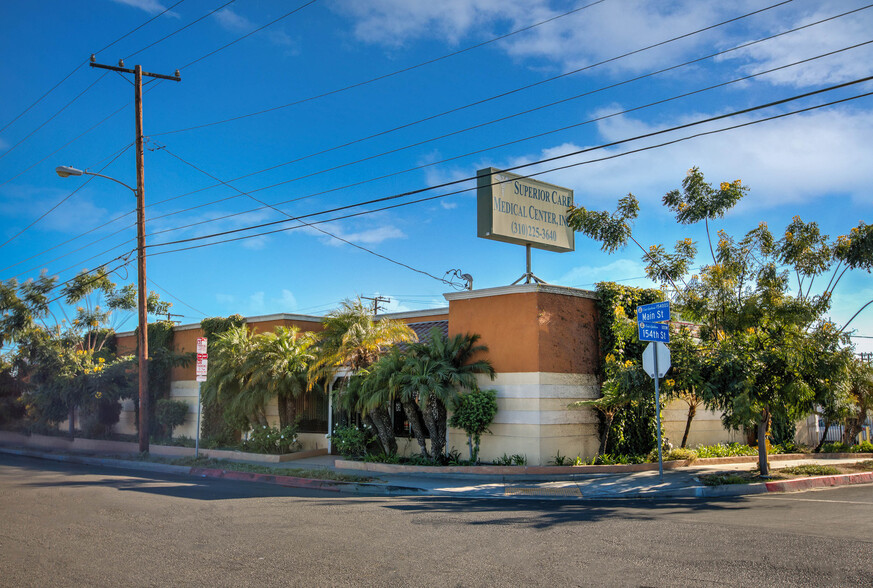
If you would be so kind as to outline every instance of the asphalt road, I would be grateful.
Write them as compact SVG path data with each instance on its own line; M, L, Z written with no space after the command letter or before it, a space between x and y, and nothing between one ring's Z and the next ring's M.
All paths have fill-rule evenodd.
M562 586L614 586L873 586L873 486L856 486L805 493L758 496L715 501L554 501L423 498L365 498L230 481L148 474L0 455L0 585L5 586Z

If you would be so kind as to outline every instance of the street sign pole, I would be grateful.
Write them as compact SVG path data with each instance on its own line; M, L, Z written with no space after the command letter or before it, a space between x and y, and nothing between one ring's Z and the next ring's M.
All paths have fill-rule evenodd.
M197 422L195 436L195 459L199 458L199 445L201 412L201 403L203 382L206 381L208 361L207 344L207 337L198 337L196 343L196 351L197 359L195 369L196 380L198 384L197 417Z
M201 409L202 382L198 382L198 390L197 413L197 419L195 441L195 459L199 458L199 443L200 431Z
M659 345L656 342L653 346L654 361L656 373L654 378L655 388L656 414L657 437L658 449L659 479L663 483L663 467L662 444L661 422L660 415L659 386L659 378L657 373L658 359L658 349Z

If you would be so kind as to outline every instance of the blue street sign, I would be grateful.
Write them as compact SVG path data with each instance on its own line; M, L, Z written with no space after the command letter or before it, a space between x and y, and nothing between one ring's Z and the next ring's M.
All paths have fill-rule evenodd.
M668 301L661 302L644 305L637 307L637 320L649 323L650 322L670 321L670 302Z
M670 329L668 324L638 321L638 332L640 341L650 341L666 343L670 342Z

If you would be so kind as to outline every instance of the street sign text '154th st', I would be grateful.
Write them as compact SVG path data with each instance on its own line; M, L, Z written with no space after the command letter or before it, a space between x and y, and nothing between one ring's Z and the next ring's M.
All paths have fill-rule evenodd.
M665 324L660 321L670 321L670 305L669 301L665 301L656 303L644 305L637 307L637 318L639 341L650 341L666 343L670 341L670 334L669 325Z

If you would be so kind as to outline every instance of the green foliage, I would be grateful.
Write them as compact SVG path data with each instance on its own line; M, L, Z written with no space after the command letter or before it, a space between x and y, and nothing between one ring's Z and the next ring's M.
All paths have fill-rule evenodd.
M841 473L837 467L818 464L801 464L796 466L791 466L779 469L778 472L791 475L806 476L814 476L837 475Z
M662 453L662 457L664 461L678 461L685 460L692 462L696 460L699 454L695 450L686 448L674 448ZM658 457L657 455L657 451L654 451L649 454L648 459L649 462L657 462Z
M657 434L652 380L642 370L641 360L646 344L638 341L636 323L636 307L663 300L663 293L655 289L639 289L608 282L597 283L600 340L602 357L600 370L602 381L603 398L608 403L604 409L593 406L601 415L600 425L601 445L600 453L646 455L656 444Z
M570 461L567 456L561 455L560 450L558 450L553 458L550 463L554 465L559 466L569 465Z
M188 404L184 402L165 398L161 398L156 402L155 413L156 420L161 432L161 439L170 439L174 428L183 424L188 414Z
M661 244L645 248L633 239L631 226L639 208L633 195L620 200L616 213L594 213L582 209L570 211L570 226L599 241L605 251L615 251L632 241L642 249L648 277L673 289L672 301L684 320L700 325L699 336L704 362L700 371L705 388L702 399L722 412L724 425L734 428L756 428L762 445L772 417L777 421L772 431L777 442L792 441L788 423L813 411L816 406L839 408L846 393L852 356L848 338L842 333L849 323L838 329L826 319L834 290L848 269L870 270L873 265L873 229L862 222L849 233L831 241L815 224L795 217L781 236L773 235L764 223L737 238L719 230L715 239L708 223L720 218L748 192L739 180L722 183L716 188L707 183L698 168L691 168L679 189L666 193L663 202L681 224L704 223L711 262L692 275L698 250L688 237L677 242L671 254ZM760 469L767 474L766 455L762 453ZM819 277L818 290L813 292L813 283ZM610 345L609 332L601 340Z
M353 425L336 427L330 436L332 448L344 457L358 458L366 454L367 447L372 440L373 436L371 432Z
M519 454L514 454L510 456L504 453L501 457L497 458L494 462L495 465L508 466L514 465L519 466L523 466L527 464L527 459L525 455Z
M734 442L729 444L718 444L707 446L697 446L696 451L699 458L735 457L736 456L752 456L757 455L757 449L748 446Z
M496 390L487 390L483 391L476 388L469 392L458 396L454 403L454 412L449 423L452 427L462 429L467 433L470 450L470 460L476 462L478 458L481 435L490 432L488 428L492 422L498 410L496 396Z
M268 454L284 454L293 452L299 450L298 433L296 424L292 424L280 429L276 427L269 427L265 425L257 427L250 433L249 438L241 443L241 449L248 452Z
M640 455L614 454L605 453L607 454L600 454L582 462L584 463L577 463L574 465L617 465L638 464L646 462L646 456Z
M858 453L873 453L873 443L865 440L858 444L851 447L849 452Z
M731 473L729 474L712 474L700 476L699 478L702 483L707 486L731 485L740 484L747 484L754 481L751 477L742 475L742 474Z
M205 447L233 446L237 442L240 436L239 430L228 424L224 417L224 408L219 399L217 394L210 394L213 390L208 381L203 386L202 403L201 440ZM245 324L245 318L237 314L226 317L216 317L204 319L200 324L203 335L211 346L218 336L233 327L238 327Z
M826 443L822 446L821 451L823 453L848 453L850 450L850 446L844 443L840 442L835 442L831 443Z

